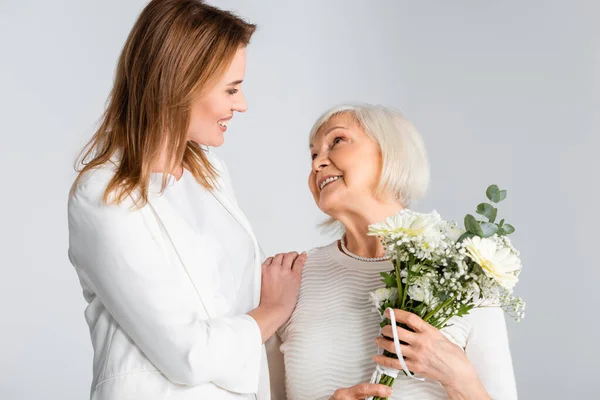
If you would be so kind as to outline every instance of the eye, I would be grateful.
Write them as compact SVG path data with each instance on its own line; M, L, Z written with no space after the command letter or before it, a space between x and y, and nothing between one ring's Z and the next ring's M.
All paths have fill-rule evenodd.
M233 89L229 89L228 88L227 93L231 95L236 95L234 94L238 93L239 90L234 88Z
M311 155L311 159L314 160L316 159L317 155L316 153L315 153Z
M336 137L333 141L333 145L335 145L340 142L343 141L344 138L342 137L338 137L340 136Z

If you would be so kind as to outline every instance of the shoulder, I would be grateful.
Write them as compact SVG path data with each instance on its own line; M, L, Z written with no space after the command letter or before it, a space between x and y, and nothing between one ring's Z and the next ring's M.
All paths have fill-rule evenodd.
M309 258L314 257L324 256L324 255L328 254L328 249L332 246L336 245L337 241L336 241L329 244L322 246L315 247L306 252Z
M336 242L332 242L332 243L322 246L315 247L307 251L306 267L310 268L313 267L317 267L321 268L325 266L334 264L336 262L332 258L330 254L330 247L336 245Z
M116 224L120 225L119 221L124 222L130 218L135 212L134 204L132 199L128 198L118 204L111 203L107 204L103 200L106 190L116 171L116 165L111 163L106 164L85 172L79 179L73 188L68 200L67 208L70 228L75 230L85 226L97 228L111 226Z
M68 202L70 206L74 204L79 200L84 199L96 202L101 201L105 191L109 183L113 177L116 171L116 165L109 163L105 163L105 164L85 172L81 175L72 188L72 192Z

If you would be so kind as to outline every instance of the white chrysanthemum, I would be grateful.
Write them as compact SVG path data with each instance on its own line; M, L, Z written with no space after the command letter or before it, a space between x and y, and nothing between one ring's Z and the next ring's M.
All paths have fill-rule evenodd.
M419 259L433 259L437 260L445 258L451 253L445 234L449 224L442 219L436 211L429 213L419 213L409 210L404 210L393 216L388 218L383 222L369 225L369 235L381 237L389 252L393 258L398 257L402 262L412 257Z
M383 222L371 225L370 230L373 234L380 235L388 235L394 233L401 233L407 236L439 237L441 234L440 230L441 216L435 211L428 213L419 213L409 210L405 210L393 216L388 218Z
M433 293L432 286L429 280L425 277L418 277L412 281L408 287L408 294L413 300L417 301L422 302L428 305L432 302L433 298Z
M380 288L374 291L376 292L371 292L370 295L372 301L378 311L379 311L382 305L387 301L396 302L398 299L398 292L397 288Z
M508 248L500 247L496 241L486 238L481 238L476 236L474 237L465 239L463 243L468 255L473 261L479 265L487 276L495 280L499 285L508 290L512 290L518 280L518 274L521 268L521 263L518 257Z
M446 235L450 241L455 242L459 239L461 235L465 233L465 230L459 228L453 225L449 225L447 229Z

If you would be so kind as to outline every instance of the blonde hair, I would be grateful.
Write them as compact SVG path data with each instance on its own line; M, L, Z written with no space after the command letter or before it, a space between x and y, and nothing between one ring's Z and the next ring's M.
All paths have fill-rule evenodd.
M118 153L115 173L108 185L103 197L105 203L112 201L119 203L137 191L136 204L139 208L147 203L150 175L163 150L167 153L166 166L170 170L181 164L192 173L198 182L208 189L213 189L217 173L199 144L187 140L191 104L197 96L210 87L229 67L238 48L247 46L257 26L245 22L231 13L208 5L199 0L153 0L142 11L125 42L117 65L113 87L99 127L78 158L75 169L79 172L72 189L71 195L83 174L108 162ZM166 174L163 180L163 190L166 184Z
M430 173L429 164L423 140L414 125L409 121L398 111L378 105L362 104L355 105L339 105L328 110L317 119L309 134L309 143L312 143L317 133L331 118L342 115L352 117L368 136L380 146L382 157L382 169L376 195L380 195L389 193L405 207L409 207L412 202L424 196L429 183ZM323 224L325 226L333 224L335 220L331 219Z

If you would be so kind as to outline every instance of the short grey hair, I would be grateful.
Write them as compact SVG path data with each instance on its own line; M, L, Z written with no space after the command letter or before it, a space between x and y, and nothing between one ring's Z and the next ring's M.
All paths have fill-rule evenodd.
M312 143L317 133L331 118L341 115L347 115L352 117L374 142L379 144L382 156L382 168L380 180L377 190L377 194L390 193L405 207L409 207L413 201L423 197L428 187L430 175L430 168L423 140L414 125L403 116L401 112L380 105L360 104L352 105L348 104L333 107L320 116L310 131L309 143Z

